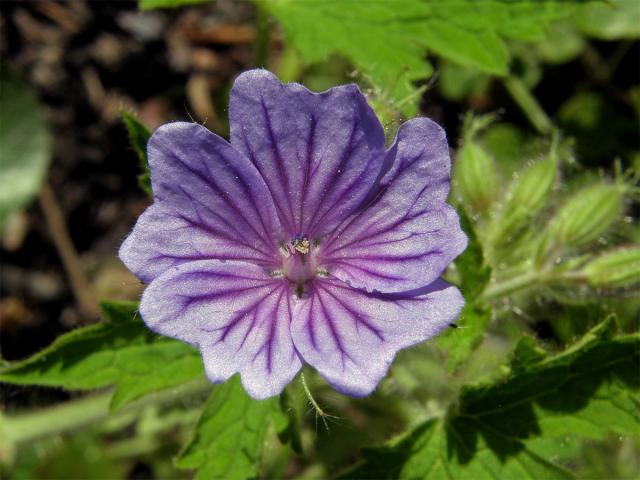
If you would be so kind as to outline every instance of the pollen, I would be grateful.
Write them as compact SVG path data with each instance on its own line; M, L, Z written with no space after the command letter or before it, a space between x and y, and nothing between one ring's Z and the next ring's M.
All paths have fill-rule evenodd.
M297 235L291 242L291 247L294 252L292 253L299 253L305 255L310 252L311 244L309 240L306 235Z

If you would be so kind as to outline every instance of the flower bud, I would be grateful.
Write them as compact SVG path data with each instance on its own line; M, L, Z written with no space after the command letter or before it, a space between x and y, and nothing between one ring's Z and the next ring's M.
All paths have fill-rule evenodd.
M496 221L490 235L490 242L495 245L502 245L507 243L517 235L544 206L553 187L557 170L555 155L537 162L525 169L520 176L513 181L502 214Z
M555 181L557 168L555 158L547 158L533 164L524 171L519 178L515 180L512 186L508 204L514 206L520 206L528 210L530 215L534 215L544 206Z
M595 287L626 287L640 283L640 247L630 247L611 251L603 254L585 266L582 271L589 284Z
M582 189L573 194L551 221L548 231L551 240L568 247L580 247L596 239L607 231L620 216L623 209L624 190L620 185L614 184L599 183Z
M493 159L483 148L473 141L466 141L459 152L454 171L454 179L456 190L462 202L472 210L479 213L486 212L498 192L498 181L496 167Z

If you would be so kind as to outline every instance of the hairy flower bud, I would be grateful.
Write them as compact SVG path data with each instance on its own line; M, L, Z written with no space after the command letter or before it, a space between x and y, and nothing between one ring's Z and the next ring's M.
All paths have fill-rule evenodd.
M528 210L530 215L537 213L544 205L553 186L557 171L555 158L548 158L539 161L528 167L513 184L508 202L508 205L523 207Z
M554 154L533 164L524 170L513 182L510 188L506 203L501 215L495 222L490 234L490 243L497 246L506 244L516 236L544 206L553 187L556 176L557 168L556 160Z
M490 206L498 191L498 178L494 160L483 148L473 141L466 141L460 150L454 170L454 180L457 192L462 202L470 206L472 210L479 213L486 212Z
M580 190L573 194L551 221L547 234L554 240L568 247L580 247L596 239L607 231L620 216L623 209L623 190L619 185L600 183Z
M586 265L582 271L588 282L595 287L626 287L640 283L640 247L630 247L611 251L605 253Z

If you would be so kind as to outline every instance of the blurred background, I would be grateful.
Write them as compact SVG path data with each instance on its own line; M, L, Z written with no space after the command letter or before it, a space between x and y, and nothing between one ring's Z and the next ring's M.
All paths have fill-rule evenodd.
M21 360L49 345L59 334L99 321L98 299L137 300L143 288L115 257L119 245L150 200L137 181L142 169L121 118L128 111L151 130L171 120L193 120L226 137L228 91L236 74L251 67L265 66L287 81L300 81L315 91L354 81L369 95L391 138L398 124L409 116L406 109L385 96L359 67L339 53L312 63L287 43L278 22L251 2L224 0L177 8L140 11L135 1L0 1L0 45L3 97L0 138L18 122L29 121L33 128L26 137L2 145L1 205L0 342L2 361ZM427 116L444 126L454 153L460 146L459 140L468 132L491 156L501 177L509 180L518 169L549 151L552 126L562 133L558 153L565 179L576 173L591 178L613 177L616 172L639 168L640 144L638 121L640 113L640 45L636 37L640 14L631 3L620 17L554 23L546 37L534 42L508 41L510 78L505 79L429 52L434 74L416 82L415 113ZM91 431L34 444L20 454L9 478L189 478L188 473L175 471L170 461L198 415L185 408L168 414L148 411L141 417L103 424ZM633 294L610 290L598 298L568 294L562 298L539 298L518 309L521 323L516 328L497 321L492 338L483 344L479 365L456 375L457 383L495 368L513 344L514 330L532 332L541 340L560 347L589 326L601 310L620 309L627 330L636 329L638 308ZM322 466L319 476L352 459L357 446L383 440L398 430L388 416L384 425L373 424L377 406L384 412L385 391L368 404L350 403L327 391L325 400L348 418L335 427L333 440L321 430L317 455ZM586 445L579 468L597 475L625 476L637 468L637 446ZM6 413L55 404L78 396L60 389L3 385L0 401ZM638 201L628 198L608 243L637 243ZM429 347L432 362L423 367L434 381L423 394L449 399L453 390L449 372L433 373L447 358ZM492 115L487 127L471 127L467 113ZM583 325L568 327L560 320L565 315L584 319ZM293 466L287 471L300 473L304 466ZM499 308L504 311L513 307L509 300Z

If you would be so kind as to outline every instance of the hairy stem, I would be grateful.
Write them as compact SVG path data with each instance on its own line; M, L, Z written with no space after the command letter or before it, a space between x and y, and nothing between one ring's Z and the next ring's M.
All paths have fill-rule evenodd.
M503 84L508 92L521 109L533 126L542 134L549 134L552 130L552 122L542 108L538 102L521 80L515 77L511 76L503 79Z
M490 283L481 294L480 298L485 301L494 301L525 289L552 283L563 282L582 283L586 280L581 272L574 272L570 271L562 272L557 272L545 270L533 270L505 280Z
M195 381L186 383L175 388L164 390L144 397L128 405L114 413L110 411L110 406L112 391L87 396L82 398L39 410L8 417L0 415L0 450L8 450L13 447L49 436L74 431L91 425L95 425L107 419L111 420L135 413L151 405L157 405L161 406L174 404L183 399L192 397L211 389L211 384L203 378Z
M509 295L528 287L536 285L540 282L540 274L537 272L527 272L527 273L505 280L497 282L493 282L489 284L481 295L481 299L487 301L492 301Z

